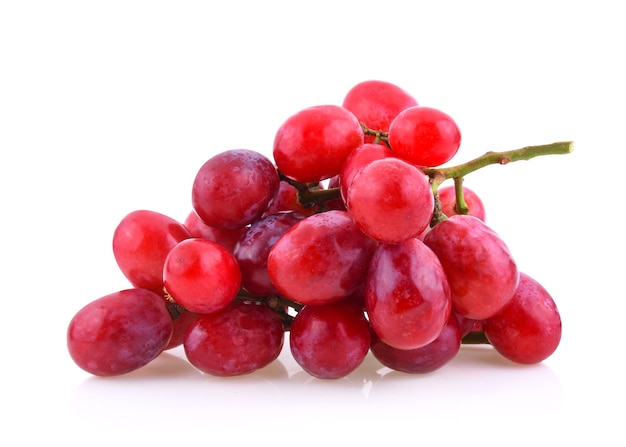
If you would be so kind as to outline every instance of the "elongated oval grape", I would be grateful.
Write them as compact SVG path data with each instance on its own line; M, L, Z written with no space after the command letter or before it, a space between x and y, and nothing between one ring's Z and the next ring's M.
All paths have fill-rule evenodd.
M301 304L322 304L340 300L353 292L364 279L371 255L377 243L360 231L346 211L332 210L308 217L291 227L275 244L270 251L268 258L268 274L273 284L282 295Z
M70 321L67 332L67 346L71 357L78 366L91 374L101 376L114 376L128 373L146 365L158 356L167 346L173 332L173 321L162 297L147 289L133 288L112 293L92 301L78 311Z
M166 256L176 244L191 237L189 230L181 223L170 217L160 213L148 210L136 210L126 215L119 223L114 231L112 245L114 257L121 271L134 287L148 289L161 294L163 290L163 268Z
M489 318L501 309L512 297L517 287L519 276L517 266L507 246L497 234L481 220L473 216L465 215L454 215L436 224L424 237L424 241L436 254L440 260L450 284L453 305L456 312L465 317L478 320Z
M438 337L449 317L451 309L450 290L444 270L434 253L418 239L411 239L399 244L381 244L375 251L370 263L366 281L365 306L372 328L381 340L394 348L403 349L415 349L430 343Z
M562 329L560 314L554 301L546 289L538 282L528 275L522 272L520 276L519 284L511 300L496 314L481 323L486 337L497 351L505 357L515 362L525 364L532 364L541 362L553 354L560 342Z
M234 376L250 373L266 366L279 356L284 342L284 332L282 322L274 312L264 305L236 301L220 311L199 316L190 326L183 343L185 354L190 363L203 372L218 376Z

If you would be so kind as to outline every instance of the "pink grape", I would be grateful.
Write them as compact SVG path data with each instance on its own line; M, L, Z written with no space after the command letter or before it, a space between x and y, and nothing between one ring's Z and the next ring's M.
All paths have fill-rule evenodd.
M463 187L463 197L468 208L468 214L476 217L484 221L486 220L486 214L484 204L478 195L472 190L466 187ZM439 197L443 214L449 217L456 214L460 214L456 209L456 194L455 187L451 185L438 188Z
M241 270L243 287L253 295L264 296L274 295L278 293L271 281L267 269L267 260L271 249L281 236L290 228L305 217L295 212L284 212L269 215L255 222L245 232L237 243L233 253Z
M209 226L224 230L233 230L244 227L261 217L278 191L280 179L275 167L267 157L255 151L243 149L235 149L222 152L212 157L201 166L197 173L192 186L192 204L195 211L201 219Z
M502 355L512 361L523 364L533 364L541 362L553 354L560 343L562 328L561 318L554 300L545 288L538 282L527 274L521 272L518 286L512 298L501 310L491 317L484 320L482 324L485 335L494 348Z
M388 139L393 152L399 157L415 165L427 167L433 167L438 166L450 160L458 151L461 141L461 133L456 123L451 117L440 110L428 107L416 106L404 110L397 115L389 126Z
M278 316L265 305L236 301L220 311L198 317L191 325L186 335L183 345L186 356L190 363L203 372L218 376L233 376L251 373L268 365L279 356L284 342L284 331L282 323Z
M366 279L366 294L365 301L366 309L372 328L384 343L399 349L415 349L430 343L439 336L449 317L451 310L450 288L443 268L435 254L423 243L417 239L411 239L399 244L380 244L372 257Z
M365 166L373 161L393 156L390 150L383 145L370 143L365 143L352 151L345 161L339 175L339 186L342 199L346 202L348 189L355 175Z
M435 225L424 237L424 241L436 254L442 264L451 287L454 311L465 317L480 320L490 317L500 310L512 297L518 284L519 274L516 264L507 246L497 233L477 217L465 215L453 215Z
M339 174L342 166L350 151L364 143L364 133L358 120L351 112L342 107L334 105L320 105L310 107L302 110L289 117L279 128L275 136L273 148L273 156L278 168L285 176L300 182L316 182L327 179Z
M296 315L292 323L290 333L290 350L295 360L306 372L315 377L323 379L336 379L346 376L357 368L363 361L368 352L370 344L370 326L361 308L348 299L332 303L319 305L307 305Z
M294 211L304 216L309 216L318 211L318 206L306 207L299 203L298 198L298 193L295 187L288 182L283 180L280 183L278 191L265 213L267 215L285 211ZM321 184L317 185L321 188Z
M195 211L191 211L183 222L193 237L207 239L218 243L232 253L237 242L247 227L238 228L233 230L225 230L209 226L203 221L200 218Z
M223 247L212 241L204 239L192 238L181 242L172 249L166 258L163 271L163 279L166 290L177 303L189 311L197 313L211 313L226 307L237 295L241 287L241 271L234 256Z
M348 188L346 205L349 213L361 230L370 237L382 243L398 243L418 236L430 223L434 208L434 200L428 178L421 170L397 158L384 158L370 163L359 171L354 177Z
M166 256L173 247L181 241L192 237L189 231L183 224L163 214L147 210L136 210L126 215L119 223L114 231L112 245L114 257L121 271L134 287L148 289L160 294L163 294L163 268Z
M275 244L270 251L268 258L268 273L273 284L282 295L301 304L322 304L340 300L353 292L364 279L371 255L377 244L363 233L358 228L346 211L332 210L308 217L291 227Z
M375 358L379 360L383 365L395 370L408 373L430 373L442 367L455 357L459 352L461 345L461 333L458 321L453 314L449 319L439 335L431 342L421 347L414 349L397 349L385 343L373 332L372 336L371 351Z
M166 347L173 334L173 322L162 297L147 289L133 288L108 294L89 303L79 310L70 321L67 332L67 345L71 358L82 369L96 376L114 376L128 373L146 365L158 356Z
M390 122L404 109L418 105L417 100L407 92L398 86L388 82L377 80L368 80L355 85L348 91L343 100L343 107L351 111L358 119L361 122L371 129L385 132L389 130ZM374 141L374 136L367 136L365 141L370 142Z

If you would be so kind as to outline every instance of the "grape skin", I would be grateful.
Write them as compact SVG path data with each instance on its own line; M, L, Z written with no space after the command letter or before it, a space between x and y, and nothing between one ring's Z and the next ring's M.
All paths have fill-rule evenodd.
M212 227L208 225L198 216L196 212L192 210L187 216L183 223L188 229L192 237L206 239L216 242L232 253L237 242L247 227L244 227L232 230L224 230Z
M166 258L163 271L163 278L165 289L177 303L189 311L199 313L210 313L225 308L237 295L241 286L241 272L236 260L233 255L220 245L212 241L198 238L192 238L181 242L172 249Z
M276 314L267 307L260 304L236 301L220 311L198 317L191 325L186 335L183 345L186 356L190 363L203 372L218 376L233 376L247 374L266 366L279 356L284 342L284 331L282 323Z
M482 325L485 335L494 348L502 355L512 361L523 364L533 364L541 362L554 353L560 342L562 330L562 325L559 312L554 301L546 289L534 279L525 273L520 272L520 281L513 298L495 315L482 321Z
M262 296L273 295L279 293L271 281L267 269L267 260L271 249L281 236L291 227L302 220L304 216L294 212L283 212L269 215L253 223L242 235L236 245L233 253L242 273L242 286L253 295Z
M346 376L357 368L363 361L370 347L370 326L361 308L353 301L347 299L328 304L305 306L295 317L291 325L290 338L290 350L295 360L306 372L315 377L323 379L336 379Z
M322 304L339 300L352 293L364 279L370 257L377 243L360 231L346 211L332 210L308 217L291 227L273 246L268 257L268 273L273 284L282 295L300 304Z
M463 215L453 215L435 225L424 237L424 243L434 251L442 264L451 287L453 304L456 313L471 319L480 320L490 317L502 308L511 298L518 284L519 274L516 264L507 246L497 234L481 220L473 216Z
M426 229L430 222L434 206L434 199L427 176L417 168L397 158L391 157L370 162L355 175L348 189L347 196L347 208L350 215L365 234L380 242L387 243L398 243L416 237Z
M405 109L418 105L417 100L407 92L398 86L389 82L377 80L368 80L355 85L348 91L343 100L342 105L356 116L360 122L364 123L368 128L378 131L388 131L391 122L399 113ZM373 142L374 136L367 135L366 142Z
M181 223L170 217L160 213L148 210L137 210L127 214L119 223L115 229L112 242L113 253L116 261L121 271L134 287L148 289L161 294L163 289L163 268L166 256L173 247L181 241L193 237L188 229Z
M422 374L432 372L442 367L455 357L459 351L461 346L461 330L457 318L452 315L437 338L424 346L414 349L405 350L395 348L385 343L372 331L371 351L375 358L384 365L394 370L413 374L418 373Z
M289 117L279 128L275 136L273 148L273 156L279 170L286 176L294 180L305 183L322 181L338 175L345 160L352 150L364 143L364 134L360 124L356 117L345 108L334 105L319 105L304 109Z
M441 209L443 214L448 217L454 215L459 214L456 209L456 192L454 186L451 185L438 188L439 197L441 204ZM476 217L483 221L486 221L486 213L484 205L479 196L472 190L463 186L463 197L468 208L468 214Z
M339 184L341 196L344 202L347 202L348 189L355 175L365 166L374 161L388 157L393 157L391 151L381 144L366 143L353 150L349 155L343 165L339 175Z
M71 357L78 366L91 374L99 376L113 376L125 374L145 366L155 358L165 349L173 334L173 322L162 297L147 289L133 288L112 293L92 301L78 311L70 321L67 332L67 346Z
M365 305L371 326L378 336L386 343L398 349L415 349L430 343L439 336L449 317L451 310L450 288L444 270L435 254L418 239L410 239L400 244L381 244L375 251L370 263L367 275Z
M438 166L447 162L456 154L461 143L461 134L457 125L451 117L440 110L428 107L416 106L401 111L389 126L388 139L393 152L399 157L417 166L432 167Z
M197 173L192 186L192 204L193 208L200 218L209 226L224 230L235 230L246 226L261 217L278 190L280 180L276 169L270 160L258 152L245 149L235 149L222 152L212 157L201 166Z

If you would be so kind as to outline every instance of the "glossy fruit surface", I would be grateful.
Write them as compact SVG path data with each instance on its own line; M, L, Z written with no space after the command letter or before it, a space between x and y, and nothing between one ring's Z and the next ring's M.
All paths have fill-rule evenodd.
M532 364L541 362L554 353L560 343L562 331L561 317L553 298L543 286L530 276L522 272L517 290L508 304L496 314L482 322L483 329L487 338L496 350L505 357L515 362L525 364Z
M339 174L342 164L353 149L364 143L364 136L360 123L352 113L343 107L332 105L319 105L304 109L289 117L280 127L276 133L273 148L273 156L278 168L284 175L300 182L316 182L327 179Z
M203 372L218 376L234 376L250 373L266 366L279 356L284 342L284 332L281 320L267 306L251 303L247 303L236 301L221 311L201 316L194 321L188 331L183 344L185 353L190 363Z
M478 218L484 222L486 219L486 214L485 207L480 197L472 190L466 187L463 187L463 197L468 209L467 214ZM461 214L456 207L456 194L455 187L452 185L440 187L438 190L440 200L443 214L449 217L456 214Z
M411 239L399 244L381 244L376 250L371 260L366 280L365 306L372 328L384 342L398 349L415 349L430 343L438 337L447 321L451 311L450 289L443 268L434 253L418 239Z
M232 230L244 227L262 216L268 206L278 190L280 180L277 172L272 162L265 156L255 151L244 149L234 149L219 153L208 160L201 166L197 173L192 186L192 204L195 211L201 219L209 226L225 230Z
M307 372L311 375L322 379L337 379L348 375L362 363L370 347L370 327L360 307L350 300L343 300L329 304L305 306L295 317L290 330L290 350L297 363Z
M164 214L148 210L137 210L127 214L120 222L114 230L112 245L114 257L121 271L134 287L148 289L160 294L163 294L163 268L166 256L176 244L191 237L189 230L181 223Z
M397 158L390 157L371 162L360 170L354 177L348 189L346 206L351 217L365 234L382 243L399 243L418 236L429 224L434 210L434 200L428 178L421 170Z
M267 268L267 262L270 250L283 234L305 217L295 212L285 212L268 215L252 224L244 233L236 245L233 253L242 273L242 286L253 295L266 296L278 293L269 276Z
M428 107L415 106L402 111L392 122L389 129L389 142L394 153L399 157L415 165L427 167L434 167L446 163L457 153L461 142L461 134L457 125L451 117L440 110Z
M273 284L282 295L301 304L322 304L340 300L353 292L364 279L371 254L377 244L360 231L346 211L332 210L327 212L312 215L293 226L273 246L268 257L268 273Z
M509 249L496 232L476 217L464 215L454 215L436 224L424 237L424 243L434 251L442 264L450 285L454 310L465 317L478 320L488 318L500 310L512 297L517 287L519 276L518 269Z
M192 238L177 244L169 253L164 264L163 277L166 290L177 303L189 311L199 313L211 313L226 307L237 295L241 286L241 271L234 256L219 244L206 239Z
M448 321L437 338L426 345L415 349L404 350L395 348L383 342L374 332L372 336L371 352L382 364L392 369L408 373L429 373L435 371L443 366L455 357L459 352L461 345L461 334L458 321L453 315Z
M173 333L173 322L166 308L164 299L155 293L146 289L133 288L112 293L92 301L77 312L70 322L67 331L67 346L71 357L79 367L92 374L99 376L114 376L128 373L144 366L158 356L166 347Z
M343 100L343 107L349 110L363 123L370 129L378 131L388 131L391 121L402 111L410 107L419 105L417 100L405 90L394 84L389 82L377 80L368 80L360 83L352 87L345 96ZM367 136L366 141L370 142L375 138L372 136Z

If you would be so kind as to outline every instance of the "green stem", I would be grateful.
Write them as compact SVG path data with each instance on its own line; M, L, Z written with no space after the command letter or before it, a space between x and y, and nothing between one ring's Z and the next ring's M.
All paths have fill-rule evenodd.
M468 206L464 198L463 187L463 183L464 177L454 177L455 191L455 210L457 214L468 214L469 210Z
M459 165L443 168L422 168L423 172L429 176L434 184L438 185L448 179L459 178L489 165L496 164L504 165L513 162L523 160L529 160L535 157L540 156L554 154L567 154L573 152L573 142L557 142L545 145L529 146L522 148L508 151L498 152L488 152L481 156L465 163Z

